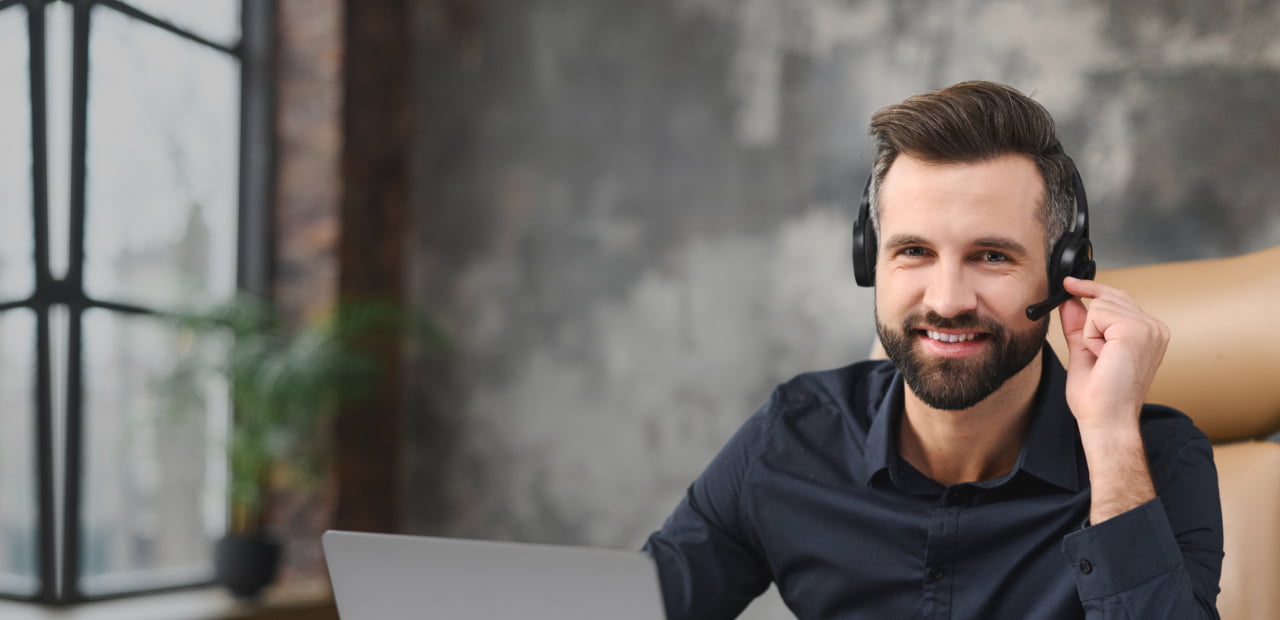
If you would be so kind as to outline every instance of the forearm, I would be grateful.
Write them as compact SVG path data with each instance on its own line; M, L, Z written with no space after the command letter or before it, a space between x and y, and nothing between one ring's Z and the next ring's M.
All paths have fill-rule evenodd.
M1082 443L1088 466L1091 488L1090 522L1096 525L1154 499L1156 495L1150 473L1143 442L1135 416L1132 423L1093 427L1082 426L1080 430Z
M1063 549L1089 618L1216 618L1215 602L1222 556L1222 527L1210 442L1197 432L1174 451L1157 442L1152 448L1150 467L1141 441L1120 430L1101 432L1081 424L1081 437L1090 469L1092 506L1089 524L1065 538ZM1150 485L1154 479L1159 497L1125 508L1145 495L1156 496ZM1168 411L1152 410L1153 420L1170 420Z

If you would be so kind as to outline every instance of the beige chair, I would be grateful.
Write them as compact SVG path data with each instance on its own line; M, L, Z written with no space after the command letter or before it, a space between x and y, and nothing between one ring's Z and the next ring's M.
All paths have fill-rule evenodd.
M1143 308L1168 324L1173 337L1148 401L1168 405L1187 413L1215 444L1214 458L1218 469L1224 522L1224 558L1218 607L1222 617L1229 620L1280 619L1280 443L1263 440L1280 431L1280 246L1237 257L1160 264L1100 271L1098 281L1128 291ZM1049 333L1052 346L1065 363L1066 348L1055 311ZM878 346L873 356L884 357Z
M1188 414L1216 445L1214 455L1218 470L1224 522L1224 558L1218 607L1223 619L1280 619L1280 443L1261 441L1280 430L1280 276L1280 246L1237 257L1162 264L1102 271L1097 280L1128 291L1143 308L1168 324L1173 336L1148 401L1172 406ZM1061 357L1066 351L1056 313L1049 333L1055 350Z

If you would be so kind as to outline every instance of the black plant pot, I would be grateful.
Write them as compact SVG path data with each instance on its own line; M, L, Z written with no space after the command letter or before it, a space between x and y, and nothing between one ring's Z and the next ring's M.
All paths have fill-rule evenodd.
M274 581L280 561L282 546L280 542L270 536L262 535L247 537L229 535L216 542L214 552L216 577L219 583L227 587L235 597L243 599L255 597L268 585Z

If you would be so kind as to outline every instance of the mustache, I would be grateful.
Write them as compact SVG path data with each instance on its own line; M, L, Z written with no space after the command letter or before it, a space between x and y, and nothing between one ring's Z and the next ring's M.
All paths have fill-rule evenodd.
M950 317L944 317L931 310L908 314L903 321L903 332L910 332L925 326L946 329L974 329L984 331L996 335L1003 333L1004 326L994 319L989 317L979 317L974 311Z

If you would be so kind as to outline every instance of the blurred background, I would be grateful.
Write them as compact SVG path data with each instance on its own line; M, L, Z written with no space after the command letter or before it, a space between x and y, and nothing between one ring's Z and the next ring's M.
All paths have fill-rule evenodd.
M160 420L157 381L174 364L185 335L157 313L210 307L242 289L270 299L296 325L324 316L340 299L389 299L432 323L443 345L381 347L375 398L339 408L323 446L329 457L318 481L273 480L267 521L286 542L282 584L325 579L318 537L327 527L636 549L661 523L705 464L778 383L798 373L864 359L873 339L873 291L855 288L849 264L850 227L872 155L865 126L877 108L964 79L992 79L1013 85L1049 108L1089 190L1095 252L1102 268L1245 253L1280 244L1280 38L1278 2L825 0L0 0L0 478L0 590L16 599L79 600L208 581L211 543L227 529L225 438L234 424L223 383L210 376L198 410L177 422Z

